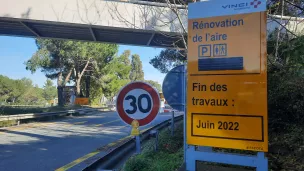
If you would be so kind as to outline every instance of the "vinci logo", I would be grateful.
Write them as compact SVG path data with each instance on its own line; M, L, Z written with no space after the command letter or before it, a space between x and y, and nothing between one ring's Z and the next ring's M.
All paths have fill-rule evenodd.
M261 1L257 0L255 0L249 4L252 6L254 6L254 8L257 8L261 3Z
M222 8L227 9L241 10L242 9L248 9L252 7L254 8L258 8L258 7L261 3L261 1L259 0L253 0L250 2L246 2L233 4L223 5Z

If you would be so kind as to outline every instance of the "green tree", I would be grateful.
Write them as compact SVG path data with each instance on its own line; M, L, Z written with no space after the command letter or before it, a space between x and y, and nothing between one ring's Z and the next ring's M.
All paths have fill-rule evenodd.
M43 90L36 85L35 86L31 85L33 86L27 86L26 90L24 92L18 100L19 103L22 104L43 104L47 101L43 98L42 92L43 94Z
M166 73L170 71L173 67L183 64L186 60L186 55L185 51L181 51L176 49L164 49L166 50L162 50L159 55L151 59L149 63L155 68L161 72L162 73Z
M41 104L45 102L44 98L42 96L42 89L40 88L36 85L34 87L32 80L28 79L29 78L24 78L16 80L11 79L5 76L0 75L0 100L6 102L14 103L19 104Z
M113 56L117 51L117 45L107 44L98 43L86 42L72 42L70 43L74 43L70 45L74 48L73 49L71 53L67 54L68 56L72 56L71 58L73 63L70 65L74 68L75 72L75 75L73 75L74 81L77 88L77 92L78 96L80 94L81 86L81 81L84 75L86 75L90 74L86 71L94 72L96 68L104 68L107 64L108 66L109 62L113 60Z
M104 68L103 73L107 73L102 76L100 80L104 94L107 97L112 97L116 95L121 87L130 82L129 76L131 69L131 65L127 65L129 56L130 55L129 51L125 51L121 56L117 57L116 57Z
M59 105L63 105L63 97L62 90L63 92L63 87L70 79L73 70L69 65L68 67L69 62L68 58L66 55L65 49L66 50L70 48L67 45L66 41L62 40L48 39L36 39L36 44L38 48L38 49L29 60L25 63L26 65L26 69L31 71L33 73L37 71L38 69L42 69L40 70L45 73L46 77L52 79L57 79L58 97L58 101Z
M47 79L43 88L43 98L47 100L51 100L55 98L56 98L57 94L57 91L55 86L53 86L53 82L49 79Z
M24 78L20 80L14 80L2 75L0 77L0 95L1 101L14 103L19 101L23 98L20 97L25 93L27 88L29 89L32 87L32 83L31 80Z
M150 80L146 80L144 81L150 84L156 89L159 91L157 92L161 92L162 90L161 85L156 81Z
M91 73L101 69L109 63L113 59L113 55L118 51L118 46L113 44L105 44L101 43L85 42L66 40L42 39L36 39L38 50L26 63L26 68L34 73L37 69L41 69L45 74L47 78L53 79L57 79L59 105L63 105L62 89L66 84L66 83L71 81L74 82L77 89L77 95L80 95L81 91L81 84L83 76L87 75L89 70L90 74Z
M26 78L23 78L19 80L14 80L14 85L13 90L14 88L14 93L12 94L10 102L11 100L13 103L18 102L16 103L21 103L26 104L24 97L27 91L30 91L32 87L33 87L32 82L30 79Z
M121 56L122 60L125 64L125 65L130 66L131 64L130 59L129 58L131 53L130 50L125 50Z
M132 81L140 81L144 80L144 73L142 67L142 63L140 59L140 56L136 54L135 54L133 55L132 56L131 68L130 79Z
M130 50L125 50L122 55L118 56L114 56L113 60L110 61L106 66L97 68L97 70L93 72L90 76L91 77L90 82L90 91L89 89L90 97L90 103L95 105L100 103L100 99L104 96L110 98L116 95L120 88L129 82L129 76L131 68L130 63L129 57L130 55ZM82 84L83 85L87 84L86 83L83 79ZM87 95L86 92L85 95ZM86 86L81 86L84 87Z
M268 97L269 117L270 125L272 128L276 126L279 127L285 126L292 123L297 124L301 124L304 120L303 116L304 106L304 86L303 88L304 82L304 35L299 37L291 40L283 39L280 41L277 53L279 54L277 60L275 57L276 50L275 46L277 41L271 37L268 42Z
M31 80L27 78L23 78L19 80L17 80L17 84L16 89L20 95L17 99L16 97L16 102L20 104L40 104L44 102L45 101L42 97L42 91L36 84L34 87L32 80Z
M13 95L14 91L14 84L13 80L12 80L5 76L1 75L0 76L0 101L3 102L7 102L8 99Z

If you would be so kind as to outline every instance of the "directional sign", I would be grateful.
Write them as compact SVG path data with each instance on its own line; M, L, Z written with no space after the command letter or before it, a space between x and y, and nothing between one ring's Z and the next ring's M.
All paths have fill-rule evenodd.
M194 3L189 5L188 22L188 58L187 107L187 143L191 145L209 146L227 148L231 148L258 151L268 151L267 95L267 79L266 26L266 1L252 0L217 0Z
M122 120L127 124L131 125L134 120L138 121L139 126L143 126L148 124L154 120L158 113L160 108L160 98L158 92L150 85L146 83L142 82L131 82L122 88L119 93L117 97L116 104L116 108L119 115Z
M177 110L182 111L184 110L184 101L183 97L185 92L185 87L182 86L183 84L185 73L185 67L184 65L180 65L170 70L165 77L162 86L162 88L164 96L167 102L172 108Z

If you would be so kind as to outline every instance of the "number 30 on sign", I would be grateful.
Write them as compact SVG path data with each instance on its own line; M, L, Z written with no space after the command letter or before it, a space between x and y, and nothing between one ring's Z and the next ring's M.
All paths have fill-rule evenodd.
M122 88L117 97L116 104L116 109L118 114L123 121L127 124L131 125L131 124L133 120L137 120L139 124L139 126L143 126L148 124L154 120L157 115L159 111L160 105L160 98L158 92L150 85L146 83L142 82L131 82Z

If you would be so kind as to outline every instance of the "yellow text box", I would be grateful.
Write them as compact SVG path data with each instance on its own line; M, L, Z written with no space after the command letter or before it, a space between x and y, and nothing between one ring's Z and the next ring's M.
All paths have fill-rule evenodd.
M221 139L244 140L262 142L264 141L263 136L264 132L263 117L261 116L239 115L226 115L212 114L196 113L192 113L192 118L191 116L192 121L191 132L192 136L201 137Z

